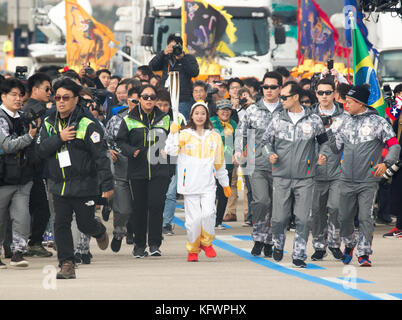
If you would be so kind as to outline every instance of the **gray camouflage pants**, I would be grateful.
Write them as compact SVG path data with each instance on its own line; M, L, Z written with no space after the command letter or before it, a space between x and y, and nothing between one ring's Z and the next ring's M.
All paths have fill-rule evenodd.
M276 249L283 250L285 243L287 226L291 215L292 205L292 195L294 199L294 210L296 226L293 249L292 258L294 259L307 260L306 247L310 229L311 217L312 198L314 182L312 178L304 179L288 179L273 177L273 200L272 223L273 242Z
M255 242L261 242L273 245L271 228L272 204L272 185L273 181L272 177L272 173L266 170L258 170L256 169L250 177L250 181L253 201L251 202L253 226L252 237Z
M340 198L339 193L339 188L340 184L339 180L334 180L332 181L315 181L312 206L312 228L313 246L315 250L326 250L327 246L331 248L340 248L341 242L340 233L339 210L338 210Z
M12 225L12 234L13 240L11 246L11 250L14 251L26 252L27 248L27 242L30 232L30 224L29 203L30 191L33 184L32 180L24 185L15 185L1 186L0 189L0 255L1 253L1 248L3 244L7 228L8 218L10 218Z
M342 188L340 188L340 199L341 199L339 207L340 223L341 223L340 234L346 247L353 248L357 245L357 255L359 256L372 254L371 245L373 237L374 227L373 207L376 194L378 187L378 183L374 182L366 183L355 183L342 181ZM354 220L356 213L356 208L358 208L359 229L358 236L355 236L354 227Z
M114 187L113 210L113 227L114 225L113 235L117 238L122 238L126 235L127 231L127 227L126 226L133 208L132 197L128 180L117 180L117 178L114 182Z

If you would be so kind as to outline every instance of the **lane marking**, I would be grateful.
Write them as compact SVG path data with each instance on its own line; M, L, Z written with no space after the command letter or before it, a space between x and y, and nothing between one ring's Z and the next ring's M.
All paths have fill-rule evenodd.
M382 296L371 294L357 289L346 287L337 283L330 281L298 271L283 266L260 257L256 257L251 255L244 250L240 249L221 240L215 238L214 245L220 248L235 254L240 257L275 271L277 271L287 275L292 276L317 284L325 286L329 288L333 289L357 299L362 300L383 300ZM175 217L173 221L176 225L185 229L184 221ZM390 296L395 299L399 299L398 298Z

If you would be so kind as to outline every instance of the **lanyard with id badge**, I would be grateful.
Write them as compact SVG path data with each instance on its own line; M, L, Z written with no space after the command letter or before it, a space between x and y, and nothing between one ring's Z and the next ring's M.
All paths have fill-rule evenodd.
M57 155L59 162L60 168L65 168L71 166L71 161L67 147L66 143L63 147L65 149L63 150L57 154ZM59 121L59 131L61 131L63 129Z

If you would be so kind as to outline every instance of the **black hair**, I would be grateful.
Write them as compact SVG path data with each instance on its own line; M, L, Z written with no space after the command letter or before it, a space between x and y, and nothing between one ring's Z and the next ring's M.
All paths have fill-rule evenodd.
M243 81L240 78L236 77L234 78L230 78L227 83L227 87L230 88L231 83L238 82L242 88L244 85Z
M82 86L79 85L74 81L70 78L66 77L68 78L63 78L55 82L53 88L55 93L59 88L63 88L72 92L73 92L74 96L79 96L82 89Z
M400 92L402 92L402 83L400 84L399 84L396 86L395 87L393 91L394 95L395 95Z
M66 72L62 73L63 76L74 79L78 80L81 84L82 83L82 79L81 78L77 72L73 70L67 70Z
M317 90L318 90L318 86L321 85L330 85L334 91L335 89L335 84L333 80L329 78L322 78L324 79L320 79L317 84L316 89Z
M170 105L171 103L171 97L169 91L163 88L162 88L157 91L157 100L164 101L168 101Z
M121 77L117 75L113 75L112 77L111 75L111 80L116 79L117 79L119 83L121 81Z
M134 94L138 94L136 95L140 96L140 88L138 87L132 87L128 92L128 97L132 96Z
M249 89L245 87L243 87L239 89L238 94L239 97L244 93L246 92L247 93L251 96L249 97L252 97L252 95Z
M155 94L157 93L157 89L152 85L151 84L147 84L143 86L140 88L140 96L144 90L148 88L150 88L154 90Z
M144 75L147 75L149 78L150 79L153 73L152 74L151 68L147 65L141 65L143 66L139 66L137 70L142 71L140 72Z
M206 93L208 90L208 84L201 80L196 80L193 84L193 91L195 87L202 87L205 91Z
M83 76L82 79L82 85L84 86L86 85L88 87L96 87L96 85L94 81L90 78L86 76Z
M181 43L179 44L183 45L183 41L181 37L178 35L174 34L170 34L167 39L167 44L168 44L173 41L177 42L175 43Z
M303 93L303 91L302 89L296 81L287 81L283 86L282 88L284 88L288 86L290 86L290 90L289 94L293 95L298 94L300 99Z
M31 93L34 86L35 87L39 87L43 82L47 81L50 83L51 83L51 79L47 74L40 72L36 73L28 78L27 82L28 92Z
M17 88L20 90L21 94L25 95L26 89L23 83L23 82L18 79L14 78L9 78L2 81L1 84L0 90L1 94L6 94L10 93L12 89Z
M279 67L276 67L274 71L280 73L278 74L282 74L280 75L284 77L289 77L290 75L290 73L286 67L282 66L277 66Z
M304 96L308 97L311 103L311 105L315 104L317 101L317 99L314 93L312 92L314 91L308 90L303 90L302 88L302 92L300 96L300 102Z
M346 99L346 95L353 86L347 83L338 83L336 90L339 94L342 99L344 100Z
M311 79L307 78L304 78L300 80L299 85L302 87L308 84L311 85Z
M279 86L282 86L283 82L282 81L282 75L279 73L275 71L265 72L262 82L263 84L266 78L276 79Z
M108 76L111 76L111 72L107 69L101 69L97 71L96 72L96 76L99 77L101 73L106 73L110 75Z
M260 88L260 84L258 80L255 78L251 77L243 80L245 86L254 88L255 91L258 91Z

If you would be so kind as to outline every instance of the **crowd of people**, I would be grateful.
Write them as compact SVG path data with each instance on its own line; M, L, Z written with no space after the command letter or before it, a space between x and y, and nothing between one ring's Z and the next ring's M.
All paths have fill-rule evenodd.
M146 65L138 67L134 77L123 79L106 69L96 70L84 65L78 73L67 68L57 73L41 70L25 80L10 77L1 80L0 135L0 249L13 267L29 267L29 256L50 257L54 253L43 245L51 243L56 251L60 269L57 279L74 279L76 264L91 263L90 238L94 237L101 250L109 248L109 236L102 220L107 221L113 211L113 232L110 249L119 253L124 237L129 245L134 244L133 257L160 256L163 236L174 235L173 220L178 197L183 196L186 222L188 262L196 262L201 249L210 259L217 255L212 245L216 230L225 230L224 222L237 221L238 180L240 176L244 185L243 227L252 227L253 255L282 260L287 230L295 228L292 258L294 267L306 268L308 236L312 233L313 261L321 261L330 250L335 259L350 264L355 246L360 266L371 266L373 231L376 222L390 223L393 215L397 217L396 226L383 237L402 238L402 219L400 190L402 173L396 172L391 180L382 178L387 168L401 160L400 152L402 124L379 116L376 110L368 106L370 92L368 86L352 86L338 71L325 69L311 78L292 78L286 68L280 67L266 73L262 79L253 78L224 80L218 75L210 75L205 79L192 81L200 73L195 57L176 48L182 46L182 38L171 34L165 48ZM180 98L178 117L172 109L168 79L169 71L178 71L180 79ZM402 95L402 84L394 89L395 96ZM94 214L101 209L102 219ZM7 268L1 259L0 268Z

